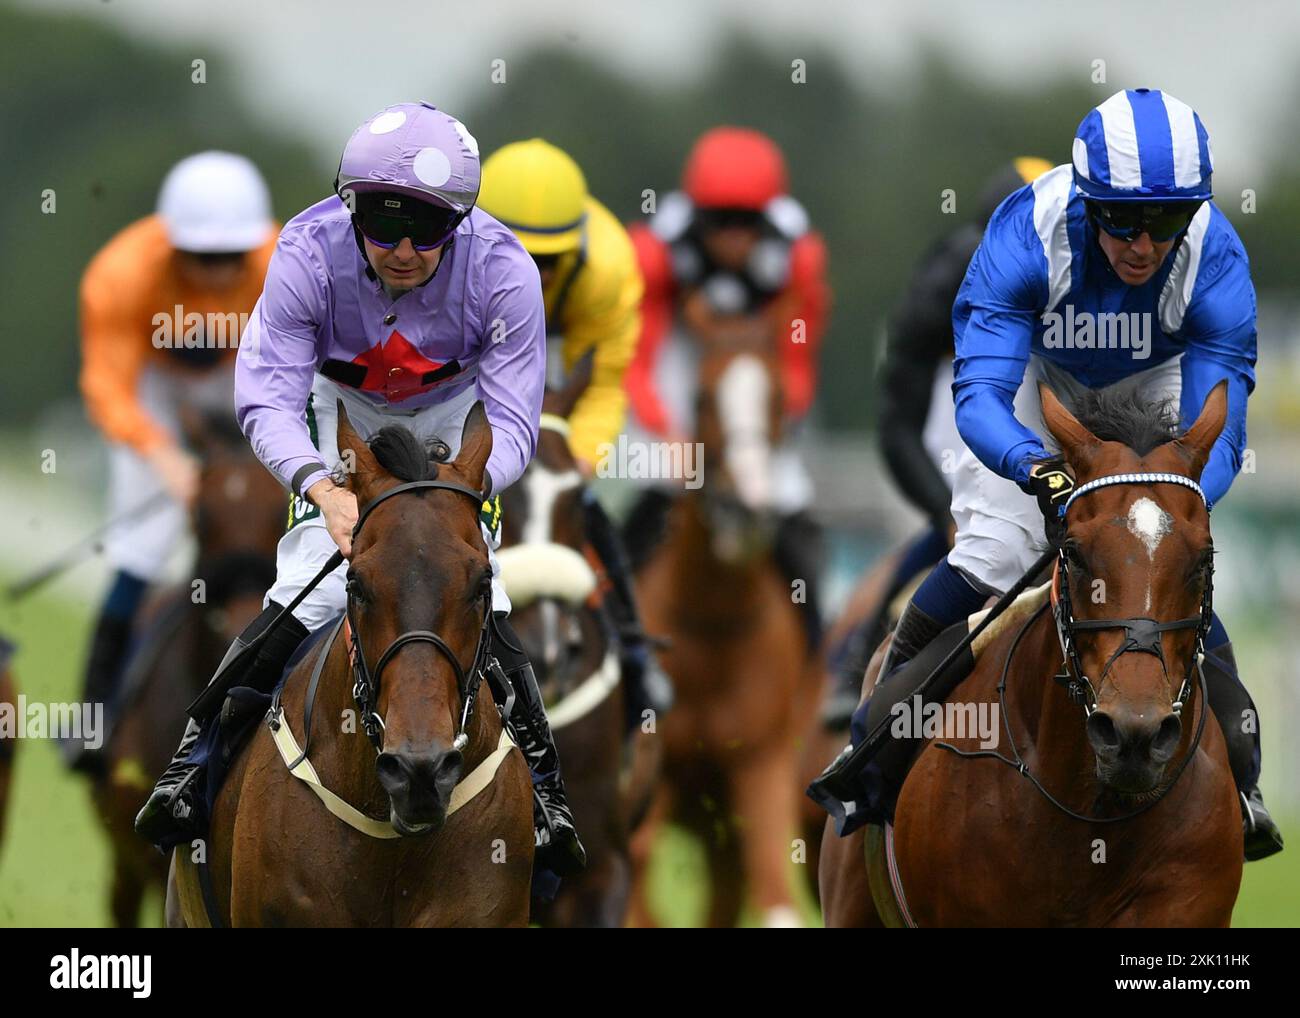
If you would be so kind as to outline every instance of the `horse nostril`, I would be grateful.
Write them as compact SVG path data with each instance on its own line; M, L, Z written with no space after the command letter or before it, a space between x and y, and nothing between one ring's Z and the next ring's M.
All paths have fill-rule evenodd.
M461 752L456 750L452 750L445 753L437 763L435 768L436 780L440 783L449 783L453 785L459 780L463 764L463 756Z
M1151 756L1155 759L1162 762L1169 759L1173 754L1181 738L1181 723L1179 718L1176 714L1170 713L1161 722L1151 742L1150 749Z
M376 762L376 770L381 786L391 793L396 790L406 787L409 783L408 771L401 759L396 754L384 752L379 755Z
M1118 731L1111 716L1103 711L1099 710L1090 715L1086 723L1086 734L1095 751L1100 754L1112 755L1118 752L1121 742Z

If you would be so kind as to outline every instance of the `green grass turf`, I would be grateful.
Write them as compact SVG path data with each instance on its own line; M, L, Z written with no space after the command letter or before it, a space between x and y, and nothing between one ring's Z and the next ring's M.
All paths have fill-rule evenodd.
M32 740L19 745L9 816L0 849L0 926L99 926L108 924L109 859L106 841L93 813L87 784L64 769L54 744ZM44 592L15 605L0 604L0 632L20 643L13 671L21 691L34 701L76 700L90 619L84 608ZM689 836L670 827L656 847L649 872L649 897L663 925L690 926L702 921L707 883L703 855ZM1300 923L1300 843L1271 860L1247 865L1234 921L1238 926L1293 926ZM792 876L808 921L817 922L816 910L793 863ZM1240 647L1268 637L1262 626L1251 632L1233 632ZM160 901L146 901L146 921L160 915ZM756 917L748 911L743 920L751 924Z

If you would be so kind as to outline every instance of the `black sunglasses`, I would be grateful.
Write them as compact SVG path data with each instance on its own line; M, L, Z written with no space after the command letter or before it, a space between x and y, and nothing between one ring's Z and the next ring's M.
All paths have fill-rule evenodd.
M199 252L183 251L181 253L194 260L205 269L232 267L243 263L246 253L242 251L228 252Z
M422 251L430 250L443 244L465 217L465 213L431 203L390 199L389 203L401 208L389 208L381 194L361 200L359 196L353 222L364 236L372 243L384 249L391 249L400 244L403 238L409 238L416 249Z
M1203 203L1198 201L1169 204L1113 203L1089 201L1087 207L1093 222L1108 235L1130 242L1145 233L1155 242L1169 241L1186 231Z
M742 208L702 208L697 211L697 221L699 228L706 231L739 228L761 230L764 223L763 212Z

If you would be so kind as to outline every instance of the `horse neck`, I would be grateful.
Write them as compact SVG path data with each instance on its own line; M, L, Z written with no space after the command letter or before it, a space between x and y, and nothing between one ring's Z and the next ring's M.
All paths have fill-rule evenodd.
M378 780L375 764L376 753L361 724L357 705L351 693L354 678L344 629L340 629L327 651L329 655L320 678L312 718L312 729L309 757L325 784L361 811L375 817L388 815L388 798ZM305 697L311 669L316 657L311 653L298 673L302 678L298 692ZM299 705L294 727L301 723L302 709Z
M1017 650L1008 682L1004 708L1009 713L1006 719L1017 747L1035 775L1056 798L1081 812L1089 812L1102 789L1095 776L1094 752L1087 739L1083 708L1069 701L1064 687L1052 679L1061 666L1060 647L1050 609L1039 616ZM1010 755L1009 745L1003 754ZM1001 737L1006 738L1006 725Z

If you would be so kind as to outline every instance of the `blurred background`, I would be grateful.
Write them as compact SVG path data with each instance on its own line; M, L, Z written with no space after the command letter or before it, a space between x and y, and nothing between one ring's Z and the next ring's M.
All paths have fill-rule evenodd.
M388 103L425 97L462 119L487 154L507 141L541 135L568 150L585 170L592 192L624 220L638 216L644 189L672 190L693 138L719 122L759 127L785 148L795 193L827 240L834 298L809 449L823 518L833 532L828 611L832 613L860 571L920 525L884 481L873 439L874 377L884 320L921 252L974 208L983 181L1011 156L1031 153L1065 163L1076 124L1093 105L1123 87L1162 87L1197 108L1213 139L1217 202L1242 235L1259 295L1259 385L1251 403L1249 441L1255 462L1215 514L1216 598L1264 720L1264 790L1294 842L1290 852L1247 868L1237 924L1294 926L1300 917L1300 749L1290 727L1300 708L1300 530L1294 519L1300 500L1300 281L1294 268L1300 224L1300 9L1292 4L1127 3L1092 0L1085 9L1037 4L730 2L444 4L153 0L37 0L0 4L0 135L10 203L0 221L0 357L0 520L0 580L13 579L102 522L106 456L78 398L77 283L86 263L114 232L152 210L163 173L182 156L209 147L245 153L264 170L282 221L329 193L342 144L358 122ZM63 772L53 746L33 743L20 754L8 828L0 845L0 925L104 924L106 857L83 783ZM92 563L22 604L0 606L0 630L20 643L14 671L29 698L75 699L92 607L103 591L103 569ZM656 863L672 920L692 923L698 863L685 843L670 846ZM956 192L956 216L940 211L943 190ZM54 473L40 469L46 449L58 455ZM56 195L56 212L41 211L45 191ZM806 81L791 81L795 61L804 61Z

